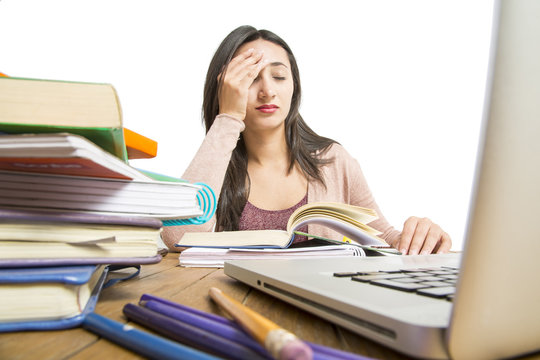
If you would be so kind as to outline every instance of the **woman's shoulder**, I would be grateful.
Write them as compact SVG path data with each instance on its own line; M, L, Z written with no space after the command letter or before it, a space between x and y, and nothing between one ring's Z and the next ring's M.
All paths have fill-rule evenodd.
M341 161L353 159L353 158L350 154L345 148L344 146L336 142L336 143L331 144L325 151L319 153L322 158L328 159L332 159L334 161Z
M321 167L322 172L324 173L326 178L335 178L337 180L344 177L348 178L361 176L361 168L357 159L351 155L345 147L338 143L333 143L322 156L322 160L326 160L326 164Z

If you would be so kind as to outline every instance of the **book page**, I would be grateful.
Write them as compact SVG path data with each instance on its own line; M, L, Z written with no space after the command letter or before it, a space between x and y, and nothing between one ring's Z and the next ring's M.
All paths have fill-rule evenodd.
M379 218L378 215L374 210L367 208L342 203L332 202L316 202L304 205L297 209L291 216L288 223L288 228L290 232L293 227L293 224L299 221L303 217L312 215L315 216L317 215L347 218L350 221L358 223L367 224Z
M300 221L294 225L293 232L298 229L308 224L317 224L325 226L338 232L343 235L348 237L356 241L362 245L374 246L387 245L385 241L375 235L381 233L376 230L362 224L362 227L356 226L346 221L330 217L310 216Z

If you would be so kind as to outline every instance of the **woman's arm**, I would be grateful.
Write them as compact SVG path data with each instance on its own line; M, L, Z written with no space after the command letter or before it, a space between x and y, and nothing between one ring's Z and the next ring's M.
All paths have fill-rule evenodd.
M202 182L210 186L219 200L220 193L224 178L231 156L232 152L235 148L240 134L244 129L244 122L226 114L220 114L216 118L192 161L182 176L182 178L192 183ZM206 224L198 225L165 226L162 235L164 243L173 251L179 251L174 246L181 238L185 232L195 232L212 231L215 224L215 215Z
M376 210L380 218L369 225L384 233L380 236L392 246L404 254L414 255L419 254L442 253L449 252L451 245L451 240L449 235L438 225L426 217L421 218L413 216L408 218L403 225L403 230L400 232L394 229L388 222L383 215L374 198L368 186L365 178L357 161L343 150L344 154L341 155L347 164L348 172L349 175L347 180L351 185L349 189L349 193L351 198L351 204L367 207Z
M430 253L435 252L440 253L449 251L451 244L451 239L440 227L427 218L410 217L404 224L402 232L398 231L387 221L377 203L369 187L359 164L341 145L334 144L324 156L335 159L332 163L322 168L326 184L326 190L319 185L313 184L309 201L339 201L358 206L374 209L379 214L379 219L368 225L382 232L380 236L389 244L406 254ZM325 231L320 229L316 230Z
M357 160L342 148L338 155L343 163L341 165L344 170L344 179L349 203L353 205L369 208L375 210L378 215L378 219L368 225L382 232L379 236L385 240L389 245L394 246L399 239L401 233L397 230L388 222L376 201L369 187L360 165Z
M321 168L323 178L326 186L316 181L311 181L309 185L308 202L329 201L340 202L373 209L378 213L379 219L369 224L372 227L382 232L381 237L390 244L396 243L401 233L394 229L384 217L371 192L358 162L339 144L334 144L325 152L321 156L328 159L332 159L332 162L326 165ZM310 225L308 231L311 234L338 239L343 236L323 226L317 225Z
M228 65L225 72L219 75L217 81L222 83L218 97L220 113L216 118L197 153L182 177L191 182L203 182L210 186L219 200L220 194L226 172L232 153L236 146L240 134L245 128L244 120L246 113L249 87L260 72L269 62L262 58L264 53L250 49L235 57ZM212 231L216 221L215 216L207 223L200 225L190 225L165 227L162 236L165 243L172 251L179 251L174 246L186 232L195 232Z

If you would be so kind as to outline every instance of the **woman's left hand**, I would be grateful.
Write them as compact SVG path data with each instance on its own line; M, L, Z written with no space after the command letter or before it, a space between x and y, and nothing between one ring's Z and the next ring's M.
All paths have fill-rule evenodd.
M416 255L418 254L445 253L449 251L451 247L451 239L449 235L443 231L441 227L427 218L410 217L405 221L399 241L393 246L403 254Z

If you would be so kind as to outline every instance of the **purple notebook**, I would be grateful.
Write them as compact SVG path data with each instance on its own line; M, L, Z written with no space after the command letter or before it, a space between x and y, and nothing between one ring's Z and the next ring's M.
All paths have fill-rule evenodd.
M73 265L87 265L102 264L125 265L141 265L159 263L163 257L157 253L155 256L149 257L139 257L123 258L119 257L113 258L54 258L36 259L32 258L28 259L0 259L0 268L11 268L34 267L56 266Z
M139 216L126 216L70 211L44 211L4 208L0 208L0 222L38 222L61 223L79 223L92 224L115 225L138 226L158 229L162 227L162 221L155 218Z

